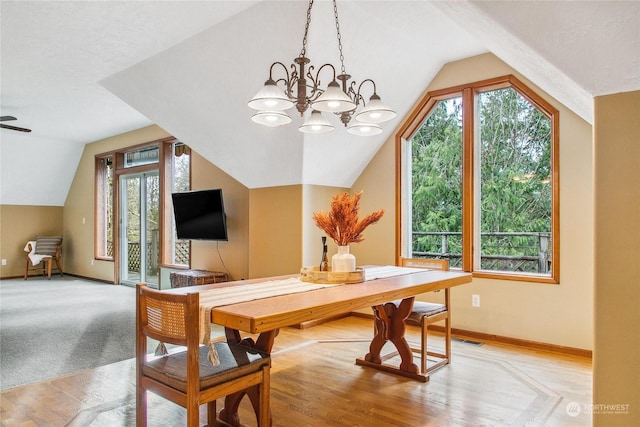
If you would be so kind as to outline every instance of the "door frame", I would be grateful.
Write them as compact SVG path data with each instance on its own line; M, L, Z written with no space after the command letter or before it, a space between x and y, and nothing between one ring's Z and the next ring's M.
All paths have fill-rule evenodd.
M113 246L114 250L111 260L113 264L113 283L118 284L121 269L120 260L120 176L124 174L131 174L156 170L159 174L160 196L160 228L159 232L160 246L160 268L173 265L165 263L169 256L166 252L172 248L164 240L164 236L170 236L173 232L171 206L166 205L172 191L172 180L166 176L172 169L172 146L177 141L175 137L168 137L136 145L118 149L108 153L103 153L98 156L114 155L113 194ZM137 150L150 146L157 146L160 151L158 163L153 163L136 166L125 167L124 154L133 150Z
M147 180L156 177L159 193L161 192L160 181L160 173L159 168L152 168L148 170L133 172L129 170L118 175L118 186L120 190L118 203L119 215L117 231L119 239L118 240L119 249L118 254L119 265L123 266L119 271L120 275L116 276L116 281L120 284L132 286L139 282L143 282L147 283L153 287L159 287L161 258L159 249L157 262L158 268L156 282L150 282L147 276L149 271L147 263L148 259L147 248L147 241L149 230L147 230L147 221L144 220L148 211ZM127 208L124 198L128 196L124 187L128 179L137 179L138 179L140 219L139 228L139 246L140 244L139 277L137 280L123 277L125 271L129 272L129 248L124 247L129 244L126 234L128 230L127 214L125 211ZM158 217L159 223L162 209L162 199L161 194L158 194ZM158 224L158 234L160 233L160 224ZM160 236L158 235L158 241L160 241Z
M114 284L120 284L121 273L122 269L121 264L120 248L121 244L120 240L121 230L121 217L120 176L125 175L138 174L147 172L156 171L159 173L160 184L162 189L163 183L163 172L161 166L157 164L148 164L146 165L137 166L126 168L116 168L114 175L114 209L113 213L114 217L114 252L113 256L114 266ZM163 217L164 195L161 189L160 196L161 222ZM122 155L124 153L118 152L117 161L120 166L123 162ZM162 241L162 229L160 232L160 238Z

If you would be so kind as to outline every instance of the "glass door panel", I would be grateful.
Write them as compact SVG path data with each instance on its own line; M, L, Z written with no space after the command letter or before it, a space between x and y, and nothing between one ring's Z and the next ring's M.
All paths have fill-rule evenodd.
M143 185L146 201L144 205L145 231L144 235L145 259L144 265L145 269L144 282L158 286L159 281L160 247L160 242L159 235L160 231L159 214L160 191L159 174L156 172L152 174L145 174Z
M120 181L121 206L120 249L120 283L131 285L143 282L157 287L159 274L159 176L157 171L144 173L123 175Z

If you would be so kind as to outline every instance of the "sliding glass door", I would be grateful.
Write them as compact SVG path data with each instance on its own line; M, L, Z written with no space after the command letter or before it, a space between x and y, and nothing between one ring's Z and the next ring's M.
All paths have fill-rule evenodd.
M157 288L159 281L160 245L159 237L160 227L159 220L160 186L158 170L140 173L121 175L120 180L120 276L120 283L133 286L137 283L146 283Z

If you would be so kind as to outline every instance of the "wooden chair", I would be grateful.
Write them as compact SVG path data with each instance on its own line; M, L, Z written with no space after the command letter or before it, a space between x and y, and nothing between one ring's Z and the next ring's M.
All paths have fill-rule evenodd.
M26 258L26 264L24 278L26 281L30 270L36 270L41 271L43 275L47 275L50 281L54 260L61 276L63 275L63 271L61 263L62 257L62 236L51 236L53 237L38 236L35 241L28 242L24 249L27 253ZM30 263L32 266L30 269Z
M420 372L426 375L435 370L451 362L451 329L449 309L450 305L450 288L444 289L444 303L434 303L419 301L415 301L411 313L404 323L421 327L421 343L420 348L411 346L412 352L420 354ZM427 342L427 331L429 325L444 321L445 337L445 352L443 353L433 351L428 349ZM449 271L449 263L448 259L439 259L401 258L401 265L405 267L424 268L429 269ZM428 365L428 356L439 359L429 367ZM385 359L395 356L395 352L382 358Z
M216 399L238 392L251 392L256 399L251 400L257 418L258 426L268 427L270 423L270 356L238 344L219 342L214 343L220 361L219 365L213 366L207 356L210 347L199 343L200 318L199 295L195 293L180 295L153 290L142 284L137 284L136 337L137 426L147 426L147 391L151 391L187 409L187 427L199 427L199 405L207 403L208 425L213 427L217 422ZM155 357L147 355L147 337L164 343L186 346L186 350L182 349L160 357Z

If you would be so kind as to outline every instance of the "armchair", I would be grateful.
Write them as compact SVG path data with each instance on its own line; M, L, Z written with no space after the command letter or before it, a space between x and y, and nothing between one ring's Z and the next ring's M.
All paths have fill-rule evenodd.
M47 275L50 280L54 261L61 276L63 275L62 263L62 236L53 236L49 237L43 236L38 236L35 241L28 241L23 250L27 252L24 279L27 279L30 270L36 270L41 271L42 275Z

